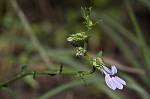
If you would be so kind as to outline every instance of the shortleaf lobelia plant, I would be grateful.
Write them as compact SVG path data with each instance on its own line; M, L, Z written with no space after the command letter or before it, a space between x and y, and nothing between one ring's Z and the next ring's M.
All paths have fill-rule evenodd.
M105 81L109 88L113 89L114 91L117 87L119 89L123 89L123 85L126 85L126 82L122 79L117 76L116 77L117 71L117 70L116 66L112 65L111 64L111 69L108 68L104 62L102 58L102 52L99 52L97 56L92 58L92 60L89 56L87 52L88 39L89 40L91 36L91 34L89 32L95 24L99 22L99 21L94 23L90 18L91 11L91 7L89 8L82 8L81 6L81 12L85 21L84 23L87 29L87 31L85 32L80 32L70 35L67 39L76 49L76 56L81 57L83 56L84 57L88 60L91 65L92 66L98 70L103 71L101 72L105 74Z
M122 79L117 76L116 77L117 72L117 68L113 65L111 65L111 69L110 70L104 62L102 58L102 51L98 53L95 57L91 58L88 54L87 49L88 42L91 37L92 37L90 33L89 32L97 22L94 23L90 18L91 10L93 8L85 8L81 7L81 12L84 19L85 20L84 23L86 27L86 31L78 32L74 34L71 34L67 39L67 41L71 43L76 50L76 56L80 58L80 57L84 57L90 64L92 67L92 69L91 70L83 71L67 71L63 70L63 66L61 63L59 70L37 71L29 71L25 68L28 66L23 66L19 74L15 77L1 84L0 83L0 88L5 87L7 87L9 84L22 78L29 75L33 75L33 79L35 79L37 75L48 75L52 76L59 75L77 75L81 77L83 81L87 84L85 80L84 81L84 76L87 75L94 73L96 69L101 71L101 72L105 74L105 81L109 88L113 89L114 91L117 87L119 89L123 89L123 85L126 85L126 82Z

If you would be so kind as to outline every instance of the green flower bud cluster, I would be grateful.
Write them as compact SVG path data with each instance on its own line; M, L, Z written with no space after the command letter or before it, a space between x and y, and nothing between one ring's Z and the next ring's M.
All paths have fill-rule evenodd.
M67 41L68 41L75 47L84 47L84 43L87 42L90 36L89 36L84 32L78 32L78 33L70 35L67 39Z
M85 41L88 37L85 32L80 32L75 34L69 35L71 36L67 38L67 41L72 42Z
M88 41L89 37L85 32L78 32L80 33L73 34L68 37L67 40L68 41L75 47L76 47L76 53L77 51L76 56L83 56L86 51L84 47L84 44Z
M101 70L102 66L105 66L105 64L103 60L101 59L103 58L98 57L94 57L92 62L93 63L91 64L99 70Z

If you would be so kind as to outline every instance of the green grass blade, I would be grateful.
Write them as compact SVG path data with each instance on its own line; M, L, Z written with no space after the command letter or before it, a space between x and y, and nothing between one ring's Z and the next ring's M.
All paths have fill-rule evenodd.
M65 90L69 89L73 87L78 86L82 84L84 84L82 80L78 81L73 81L62 85L47 92L43 95L38 98L39 99L47 99Z
M139 0L139 1L150 9L150 0Z
M138 67L140 66L140 63L138 62L133 54L127 45L122 38L118 35L117 34L113 29L104 23L102 24L98 24L101 25L101 26L106 32L111 38L112 36L112 38L122 51L123 53L127 58L133 66Z
M119 33L120 33L126 37L127 39L128 37L128 41L129 40L133 43L137 45L138 45L136 37L134 36L132 32L131 32L127 29L120 23L115 20L108 15L107 14L103 14L104 19L105 17L105 22L115 29L119 31Z
M147 67L149 70L150 72L150 60L149 62L150 56L148 51L148 47L144 38L141 30L137 20L134 13L129 1L127 0L125 0L126 2L127 7L129 14L131 20L134 27L135 31L137 35L140 46L141 49L144 56L144 57Z
M142 99L149 99L150 95L150 94L141 87L133 78L127 75L125 77L127 81L127 86L132 89L136 91Z
M140 44L137 43L137 39L136 38L133 34L132 32L127 29L120 23L116 20L115 20L107 14L105 13L99 13L98 15L96 11L96 15L91 16L94 18L92 19L96 19L98 16L102 16L103 18L103 22L101 23L99 24L103 24L104 21L105 22L113 28L117 30L117 32L118 30L120 34L121 33L123 35L134 44L138 46Z

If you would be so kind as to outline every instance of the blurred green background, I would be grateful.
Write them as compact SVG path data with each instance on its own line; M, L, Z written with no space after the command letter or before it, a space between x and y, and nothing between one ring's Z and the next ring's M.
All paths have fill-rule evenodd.
M0 90L0 99L150 99L150 52L149 48L150 42L150 4L150 0L16 0L0 0L0 82L3 82L15 76L20 70L22 66L27 65L29 70L38 70L42 71L50 69L58 69L61 62L64 66L64 70L86 70L90 68L89 64L81 58L82 59L75 58L75 49L65 40L69 35L76 32L85 31L83 20L80 10L81 7L92 7L91 19L95 21L100 20L100 21L91 32L92 36L89 42L88 51L92 57L100 51L104 53L103 57L105 62L109 64L115 64L119 70L119 76L124 79L127 83L123 90L119 90L113 91L106 86L104 79L104 75L98 71L95 73L84 77L89 84L88 86L84 84L80 77L76 76L38 76L37 80L33 80L32 76L28 76L9 85L9 88L4 88Z

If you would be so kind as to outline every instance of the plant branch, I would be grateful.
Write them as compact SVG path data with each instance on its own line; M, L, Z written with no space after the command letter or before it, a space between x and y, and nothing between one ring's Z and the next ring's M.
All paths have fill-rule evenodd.
M52 76L57 75L80 75L80 74L84 75L88 75L94 73L96 69L94 66L91 70L81 71L63 71L59 72L59 70L44 71L34 71L26 72L22 74L19 74L15 77L1 84L0 83L0 88L5 87L9 86L7 85L14 82L26 76L31 75L35 75L35 72L36 72L36 75L48 75Z

